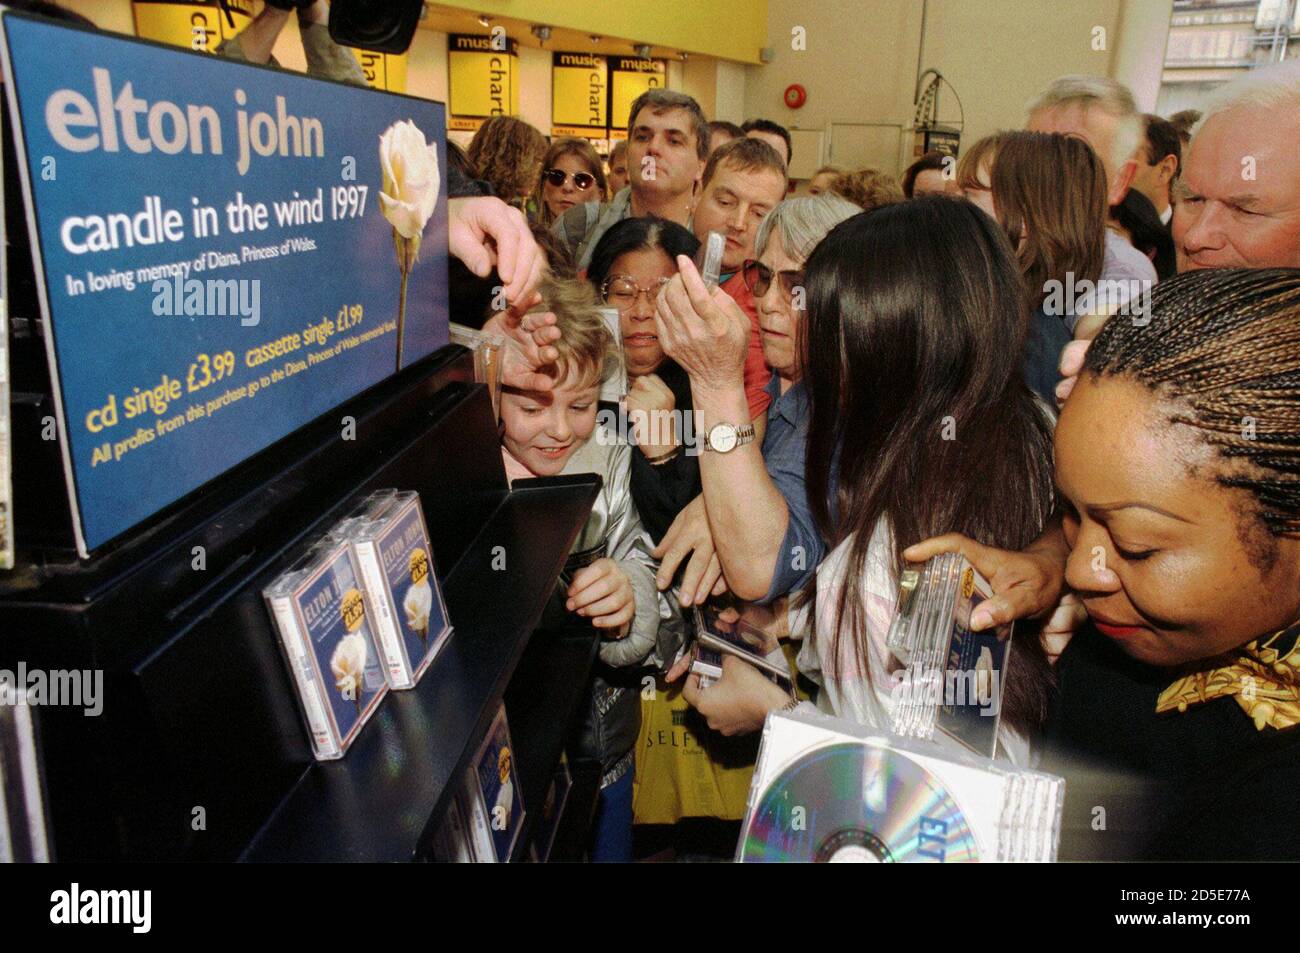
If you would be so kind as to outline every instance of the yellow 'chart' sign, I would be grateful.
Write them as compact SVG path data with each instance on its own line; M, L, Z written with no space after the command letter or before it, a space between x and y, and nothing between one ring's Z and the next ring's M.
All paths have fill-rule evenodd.
M627 135L627 124L632 103L643 93L652 88L666 87L666 62L662 60L652 60L628 57L611 57L610 62L611 78L610 139L625 139Z
M605 58L595 54L555 52L553 56L552 79L552 135L603 138L607 136L608 71Z
M449 98L449 129L477 129L485 119L496 115L518 115L518 45L500 33L492 36L451 34L448 39Z
M133 10L136 33L139 37L199 51L214 52L219 44L240 32L252 19L253 0L230 0L228 6L231 16L228 20L215 0L195 0L189 3L176 0L133 0Z

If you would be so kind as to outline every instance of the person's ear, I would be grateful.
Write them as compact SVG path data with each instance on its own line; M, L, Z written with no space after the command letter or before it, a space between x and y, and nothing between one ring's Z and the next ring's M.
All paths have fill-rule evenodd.
M1131 158L1119 167L1114 178L1110 184L1108 196L1108 204L1113 207L1121 203L1132 185L1137 171L1137 163L1135 159Z
M1161 182L1167 185L1172 184L1177 172L1178 166L1178 159L1171 154L1164 157L1158 165L1160 178Z

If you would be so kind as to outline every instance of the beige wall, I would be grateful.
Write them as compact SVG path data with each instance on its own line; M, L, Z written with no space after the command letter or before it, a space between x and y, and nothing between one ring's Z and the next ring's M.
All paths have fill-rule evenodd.
M766 67L746 67L745 116L765 116L791 126L828 131L828 160L852 162L864 157L897 172L910 148L910 137L888 127L910 126L923 8L918 0L769 0L769 42L774 58ZM964 145L1001 128L1016 128L1024 122L1024 103L1056 76L1072 72L1111 75L1133 84L1141 106L1145 103L1153 63L1162 59L1171 0L929 0L922 67L938 69L955 86L965 111ZM786 109L781 94L789 83L801 83L808 92L808 103L801 110ZM942 89L940 120L955 120L960 113L950 89ZM805 27L807 50L791 49L791 29Z
M1111 75L1128 85L1134 94L1139 109L1145 112L1154 112L1159 95L1173 0L1126 0L1123 6L1118 40Z

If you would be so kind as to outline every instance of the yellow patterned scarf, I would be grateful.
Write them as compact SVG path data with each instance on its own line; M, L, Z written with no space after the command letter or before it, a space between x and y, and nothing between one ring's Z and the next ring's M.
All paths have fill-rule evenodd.
M1233 697L1254 722L1257 731L1269 727L1282 730L1300 723L1300 624L1265 639L1252 642L1239 649L1233 662L1220 668L1199 672L1180 678L1162 692L1157 703L1157 712L1171 711L1186 712L1188 706L1224 697Z

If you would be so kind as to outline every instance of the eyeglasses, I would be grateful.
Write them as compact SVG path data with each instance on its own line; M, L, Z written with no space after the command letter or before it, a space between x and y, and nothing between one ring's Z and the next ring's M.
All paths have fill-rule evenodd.
M552 187L562 188L571 174L563 170L554 168L543 171L543 177ZM585 172L571 173L576 190L585 191L595 184L596 180L592 174Z
M787 297L793 298L796 289L804 284L804 270L783 270L775 273L769 268L758 261L750 259L745 261L742 267L743 280L747 288L758 298L764 297L768 291L774 276L779 277L781 287Z
M653 307L660 291L671 279L665 278L656 279L649 288L642 288L628 275L611 275L602 285L602 295L605 302L623 312L633 308L640 296L645 295L648 304Z

